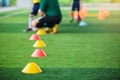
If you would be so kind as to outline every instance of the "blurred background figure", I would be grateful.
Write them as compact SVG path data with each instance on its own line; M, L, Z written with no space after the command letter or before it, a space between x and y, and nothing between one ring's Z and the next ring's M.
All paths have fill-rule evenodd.
M71 18L72 18L70 22L73 22L75 15L77 15L77 21L79 22L81 19L79 14L80 8L80 7L82 0L73 0L72 7L70 14Z
M9 0L0 0L0 6L5 7L9 5Z
M28 23L28 27L23 31L25 32L32 31L32 25L31 24L33 20L34 16L36 16L38 12L39 8L40 0L32 0L32 4L33 2L31 13L29 15Z

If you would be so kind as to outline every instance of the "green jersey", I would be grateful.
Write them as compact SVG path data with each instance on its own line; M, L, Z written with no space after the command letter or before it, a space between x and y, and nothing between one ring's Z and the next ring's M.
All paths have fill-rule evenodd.
M61 16L61 13L59 4L58 0L41 0L40 3L40 10L44 12L46 14L44 15L53 16Z

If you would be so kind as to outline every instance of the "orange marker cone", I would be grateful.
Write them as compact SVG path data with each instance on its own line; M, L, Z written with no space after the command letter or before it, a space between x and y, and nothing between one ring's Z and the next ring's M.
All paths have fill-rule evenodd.
M36 49L31 56L32 57L43 57L47 56L43 50L41 49Z
M98 14L98 19L100 20L104 20L105 19L104 10L101 6Z
M23 73L32 74L41 73L42 71L36 63L32 62L31 62L29 63L28 63L22 71Z
M82 11L83 9L83 15L86 16L88 15L87 5L84 5Z
M105 10L104 13L105 16L107 17L111 16L110 15L109 11Z
M37 40L33 46L33 47L37 48L41 48L46 47L46 45L43 40Z
M84 9L85 8L82 8L79 13L81 19L83 19L88 15L86 14L85 16Z
M30 38L29 40L40 40L41 39L37 34L33 34Z

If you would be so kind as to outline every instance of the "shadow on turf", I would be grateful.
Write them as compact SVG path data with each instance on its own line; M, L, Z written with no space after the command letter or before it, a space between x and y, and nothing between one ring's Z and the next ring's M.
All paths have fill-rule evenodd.
M91 23L88 23L88 26L84 27L80 27L78 24L74 23L63 23L62 25L62 22L58 31L58 33L73 33L71 34L76 33L120 33L120 26L119 28L120 25L118 24L107 23L103 24L102 22L102 24L98 23L93 23L95 24ZM1 26L0 33L23 33L23 29L27 28L26 27L26 24L14 23L9 23L11 24L6 23L5 25L5 23L1 23L0 26Z
M110 69L98 68L46 68L42 69L43 71L43 73L39 74L25 74L20 71L23 69L19 68L0 68L0 80L120 80L120 69L116 69L108 68Z

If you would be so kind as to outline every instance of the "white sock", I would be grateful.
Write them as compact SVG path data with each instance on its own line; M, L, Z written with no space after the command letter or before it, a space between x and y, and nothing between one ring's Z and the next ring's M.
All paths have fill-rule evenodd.
M29 18L28 25L29 23L28 28L32 28L32 25L31 24L33 20L33 18Z

